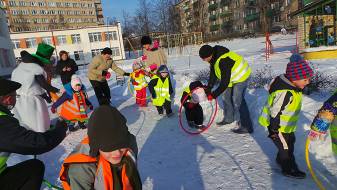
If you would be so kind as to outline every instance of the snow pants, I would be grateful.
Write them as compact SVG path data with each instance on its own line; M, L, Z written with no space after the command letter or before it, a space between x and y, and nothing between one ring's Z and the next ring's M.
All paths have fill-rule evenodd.
M293 170L298 170L298 167L295 160L294 153L294 145L296 140L295 135L294 133L282 133L282 135L284 138L286 145L282 143L281 139L279 138L274 139L273 141L276 146L278 149L278 153L276 159L277 163L281 166L283 172L289 172ZM287 145L288 149L285 148Z
M159 114L163 114L164 112L164 108L166 112L166 114L171 114L172 112L171 105L171 101L165 100L164 104L162 105L164 106L156 106L157 110Z
M136 104L140 106L141 107L145 107L146 105L147 100L146 97L147 99L146 92L146 88L142 88L141 90L136 90Z
M10 167L7 167L0 175L0 189L3 190L40 190L44 174L44 170L45 170L43 162L39 160L35 159L31 159Z
M186 106L185 109L185 113L187 121L192 121L197 125L202 125L203 123L203 110L200 104L197 104L191 109Z

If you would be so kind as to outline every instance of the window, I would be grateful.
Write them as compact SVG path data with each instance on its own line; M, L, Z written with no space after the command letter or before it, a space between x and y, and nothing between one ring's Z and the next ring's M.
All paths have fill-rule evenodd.
M93 49L92 51L91 49L92 55L92 57L96 57L95 56L100 54L103 49Z
M16 2L14 1L9 1L9 5L13 7L14 6L16 6Z
M92 42L102 41L101 33L97 32L95 33L91 33L87 34L89 35L89 41Z
M72 36L71 34L72 42L73 44L77 44L81 43L81 41L80 34L73 34Z
M110 49L112 49L112 56L120 56L119 48L118 47L114 47Z
M76 61L80 60L84 60L84 56L83 51L74 51L74 57Z
M20 41L18 40L12 40L13 44L15 49L19 49L20 47Z
M105 32L105 36L107 41L112 40L113 40L112 32Z
M57 36L58 44L61 45L66 44L66 36L64 35L60 35L62 36Z
M35 38L27 38L26 40L26 44L27 48L33 48L37 46L37 43Z
M50 37L43 37L42 40L42 42L46 44L53 45L52 40L52 38Z
M117 37L117 32L115 30L113 33L113 40L118 40Z

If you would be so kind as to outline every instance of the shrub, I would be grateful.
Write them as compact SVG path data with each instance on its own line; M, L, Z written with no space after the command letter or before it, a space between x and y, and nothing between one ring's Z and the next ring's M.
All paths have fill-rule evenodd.
M271 66L269 65L267 65L260 69L259 69L252 73L249 83L249 88L263 88L265 85L270 83L273 78L272 73Z

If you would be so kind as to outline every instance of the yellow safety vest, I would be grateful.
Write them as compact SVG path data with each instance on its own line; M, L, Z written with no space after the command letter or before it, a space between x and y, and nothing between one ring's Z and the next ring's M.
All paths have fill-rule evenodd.
M214 65L214 69L216 77L217 77L220 81L222 77L221 75L221 71L219 66L220 60L228 57L235 61L234 65L231 71L230 83L229 83L228 87L232 87L233 85L234 84L246 81L249 77L251 73L251 69L249 66L247 61L245 61L243 57L239 55L234 52L230 51L230 52L224 54L217 59L215 64Z
M0 174L5 170L7 166L6 163L9 157L10 153L6 152L0 152ZM0 116L4 116L8 114L5 113L0 111Z
M158 79L158 81L155 87L154 88L156 94L156 98L152 99L153 105L156 106L162 106L164 104L165 100L170 101L171 101L169 91L169 80L168 76L162 83L162 80L156 75L154 75L151 80Z
M297 123L301 109L302 103L302 92L297 92L293 90L277 90L269 95L268 100L266 104L263 108L261 115L259 118L259 122L261 126L268 127L270 124L270 116L271 118L270 108L273 104L275 98L278 93L287 92L291 92L293 98L292 102L288 105L286 106L285 110L283 110L281 115L280 116L280 126L279 131L283 133L291 133L296 131Z
M134 71L131 75L131 78L135 80L136 83L137 81L138 85L134 85L134 90L140 90L146 87L147 87L147 82L145 78L145 75L141 74L140 73L138 77L135 76L135 72Z

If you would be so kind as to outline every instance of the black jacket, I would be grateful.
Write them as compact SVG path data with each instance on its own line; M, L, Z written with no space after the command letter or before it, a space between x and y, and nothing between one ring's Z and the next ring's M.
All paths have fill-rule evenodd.
M58 61L56 68L56 72L61 76L61 80L63 84L67 84L67 83L71 82L71 76L76 73L77 70L78 72L78 67L76 63L73 59L69 58L65 61L61 60ZM63 71L63 68L71 68L71 71Z
M270 85L269 94L279 90L293 90L298 92L302 92L302 90L298 88L291 85L289 80L283 75L276 77L272 84ZM270 119L270 124L269 128L274 131L277 131L280 127L280 116L285 109L288 104L289 104L292 97L292 93L291 92L287 92L283 100L281 108L278 113L276 117L273 118L272 116Z
M8 109L0 105L0 111L6 113L7 115L0 116L0 152L4 152L15 153L26 155L34 155L41 154L47 152L51 150L61 143L66 136L67 126L65 122L57 122L56 127L44 133L35 132L20 126L19 121L15 119Z
M229 84L230 83L231 71L235 63L235 61L228 57L227 58L221 59L219 63L220 71L221 69L221 74L222 78L221 78L219 86L216 90L212 92L213 97L215 98L217 97L225 91ZM210 62L210 77L208 83L208 89L212 89L217 79L215 72L214 66L218 58L224 54L230 52L228 51L230 50L225 47L221 46L214 46L213 49L213 56Z

